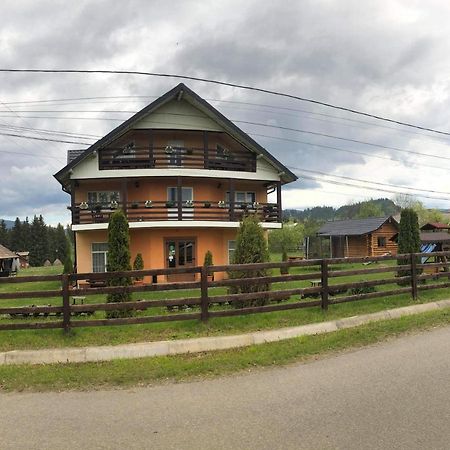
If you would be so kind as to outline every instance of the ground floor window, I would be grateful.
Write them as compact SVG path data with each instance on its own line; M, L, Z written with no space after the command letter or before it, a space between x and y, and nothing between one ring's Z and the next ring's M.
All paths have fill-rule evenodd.
M234 256L236 247L236 241L234 240L229 240L228 243L228 264L232 264L234 260Z
M93 272L107 272L107 267L108 243L92 243L92 264Z

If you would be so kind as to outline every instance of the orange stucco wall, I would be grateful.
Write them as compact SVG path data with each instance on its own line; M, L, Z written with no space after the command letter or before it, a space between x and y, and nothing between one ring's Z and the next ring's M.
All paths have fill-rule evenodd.
M163 179L150 179L130 181L127 182L127 193L129 202L150 200L155 201L167 201L167 187L177 187L177 179L168 177ZM221 200L225 200L226 192L230 190L227 180L219 180L187 178L183 178L183 187L193 187L193 201L211 201L216 202ZM121 191L121 184L120 180L91 180L89 181L80 181L78 186L75 191L75 203L87 201L87 193L90 191ZM267 192L262 182L257 182L243 181L235 180L235 191L250 191L256 193L256 201L263 203L267 202Z
M228 241L236 238L237 229L209 228L191 228L169 229L157 228L159 229L130 229L130 242L131 258L132 262L138 253L142 253L145 269L158 268L166 268L165 239L174 238L193 238L196 242L196 246L195 265L202 265L204 260L204 256L208 249L213 253L213 261L215 265L219 265L228 264ZM94 231L78 231L76 235L77 257L77 272L92 272L92 260L91 249L92 243L107 242L107 230L98 230Z

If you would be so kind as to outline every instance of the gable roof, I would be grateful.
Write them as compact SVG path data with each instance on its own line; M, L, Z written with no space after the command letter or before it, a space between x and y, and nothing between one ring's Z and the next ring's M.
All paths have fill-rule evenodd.
M354 236L367 234L378 229L387 222L391 222L397 225L397 223L391 215L387 217L344 220L328 222L321 227L318 232L318 236Z
M0 245L0 259L6 259L17 258L17 255L2 245Z
M68 158L68 164L53 176L63 185L64 180L68 175L70 170L95 151L105 147L131 129L136 124L145 117L149 115L168 102L182 97L220 125L232 136L256 153L265 157L281 174L282 182L287 183L297 180L297 176L281 163L259 144L211 105L183 83L180 83L172 89L147 106L124 122L77 156L73 152Z
M437 229L446 230L450 229L450 227L448 224L437 222L431 222L424 224L421 228L421 230L430 230Z

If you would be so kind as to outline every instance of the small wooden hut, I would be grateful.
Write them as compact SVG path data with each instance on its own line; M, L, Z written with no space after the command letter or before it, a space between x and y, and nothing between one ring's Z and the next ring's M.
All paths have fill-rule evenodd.
M332 258L347 257L361 257L380 256L386 254L391 254L395 255L397 252L397 243L391 239L398 233L398 222L391 216L387 217L344 220L328 222L321 227L318 232L318 236L330 238L330 253Z
M16 275L19 265L19 259L16 254L0 244L0 277L6 277Z

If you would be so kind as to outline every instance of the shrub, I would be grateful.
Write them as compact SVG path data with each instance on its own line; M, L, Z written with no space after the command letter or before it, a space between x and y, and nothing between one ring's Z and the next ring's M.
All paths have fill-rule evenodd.
M376 292L376 288L373 286L366 286L362 287L351 288L350 293L352 295L358 295L365 294L369 293Z
M107 269L109 272L124 271L131 271L129 241L129 229L128 222L124 213L122 210L116 210L110 217L108 228L108 264ZM124 292L107 294L107 303L117 303L131 301L131 292L125 290ZM129 286L132 284L131 277L114 276L108 280L108 286ZM115 310L106 312L107 318L128 317L132 315L132 311L122 310Z
M209 249L205 254L204 260L204 264L205 266L209 266L213 265L213 256L211 251Z
M64 259L64 264L63 273L65 274L69 274L73 273L73 263L70 254L67 254L65 260Z
M236 247L232 263L236 264L257 263L267 262L269 259L269 254L265 237L264 232L257 219L253 214L249 216L245 216L241 223L236 239ZM270 283L245 283L244 285L232 286L229 289L229 294L262 292L270 290ZM268 271L264 269L258 270L232 271L228 272L231 279L264 277L268 275ZM255 299L234 301L233 303L236 308L241 308L251 306L259 306L267 304L269 300L266 295L261 294L261 296Z
M144 263L143 258L141 253L137 253L133 263L133 270L143 270L144 268ZM136 282L137 281L139 281L143 280L143 277L135 277Z

